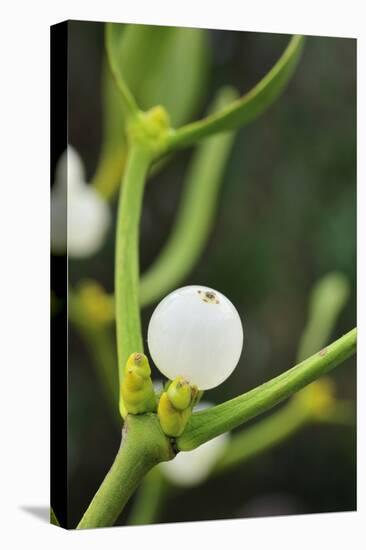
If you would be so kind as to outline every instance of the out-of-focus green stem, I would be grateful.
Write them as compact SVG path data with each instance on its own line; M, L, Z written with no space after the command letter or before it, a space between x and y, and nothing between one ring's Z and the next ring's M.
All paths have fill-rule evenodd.
M306 423L308 416L304 410L296 406L291 402L277 412L237 435L233 436L226 449L224 454L218 461L213 472L218 473L232 468L242 463L255 455L268 450L296 432Z
M309 356L326 344L342 309L343 309L347 301L350 292L348 280L342 273L336 272L331 272L319 280L312 288L309 303L309 308L308 321L301 337L298 351L297 360L300 361Z
M104 199L108 200L112 200L117 192L125 165L126 159L126 151L119 150L115 153L110 145L108 151L106 145L101 153L100 159L94 176L91 184L94 186Z
M218 472L234 466L261 452L265 451L278 444L301 428L305 423L311 420L318 422L341 425L350 425L354 420L354 415L351 403L331 397L331 401L322 414L315 414L316 403L310 402L307 409L302 408L298 404L303 392L309 391L305 388L291 399L289 403L269 417L257 423L252 427L232 437L224 455L219 461L214 471ZM349 295L349 283L342 273L332 272L320 279L312 288L309 303L309 317L301 339L298 354L298 361L302 360L324 346ZM322 393L327 392L327 388L322 387L317 388Z
M84 342L89 353L96 370L100 383L110 407L111 412L114 418L120 421L118 413L118 399L119 395L118 382L117 359L115 348L115 343L112 337L110 325L102 324L98 324L91 322L87 315L81 307L77 296L74 291L69 290L68 297L68 312L70 320L78 331Z
M115 343L109 327L100 327L96 328L83 326L80 330L89 351L97 366L98 375L102 386L108 399L113 416L117 418L119 392L118 387L117 355L115 349Z
M168 489L169 485L162 473L160 467L155 467L145 477L136 496L130 516L128 520L128 524L133 525L146 525L154 523L157 518L163 503L164 498Z
M223 175L234 138L234 132L214 136L199 146L191 164L184 184L181 202L174 226L165 246L155 262L141 277L140 286L140 303L144 306L153 302L177 286L191 270L200 255L208 237L212 225L218 198L218 193L223 179ZM219 93L214 103L212 110L217 110L230 103L237 97L237 93L231 88L223 88Z
M354 406L351 401L337 399L334 405L329 410L327 413L317 418L317 422L325 424L343 426L350 426L354 425L355 421L355 415Z
M105 46L110 69L120 94L122 103L127 115L127 117L133 119L137 117L139 110L137 104L124 79L122 76L118 61L115 54L116 48L116 44L120 38L119 33L120 24L107 23L105 33Z
M313 415L311 409L305 409L299 406L295 399L292 398L289 403L273 414L240 433L232 437L223 454L219 459L212 473L215 475L225 472L245 462L253 457L265 452L278 445L288 438L296 433L305 426L314 422L318 424L325 423L334 425L347 426L351 425L354 421L354 417L351 403L344 401L335 401L329 408L326 414L317 416Z
M210 61L209 31L202 29L147 25L120 24L114 26L113 56L117 67L138 105L146 109L158 104L164 105L169 114L173 127L177 127L189 121L200 106L205 95ZM106 63L102 75L103 141L95 175L92 180L92 185L107 199L112 200L119 187L127 153L126 124L126 115L121 102L120 92ZM165 162L160 162L154 165L154 172L161 168Z

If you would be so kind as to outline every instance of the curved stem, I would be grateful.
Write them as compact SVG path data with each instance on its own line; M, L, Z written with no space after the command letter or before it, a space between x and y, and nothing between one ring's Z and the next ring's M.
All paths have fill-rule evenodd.
M121 187L117 219L115 274L115 296L118 364L120 383L122 382L125 364L129 355L134 352L143 352L143 343L141 334L140 313L138 296L139 270L138 245L140 217L144 186L152 155L146 148L138 144L131 146Z
M350 425L354 419L351 402L337 400L321 414L312 414L311 409L298 406L300 393L296 394L284 407L270 416L232 437L224 453L219 459L213 473L220 473L235 466L260 453L268 450L296 432L310 420L338 425ZM349 293L349 284L343 273L331 272L317 281L311 290L308 319L300 341L297 360L301 361L325 345L339 315L347 300ZM306 388L301 392L307 392Z
M119 37L118 29L120 28L120 24L110 23L106 23L105 42L107 57L110 69L122 99L124 109L125 109L128 117L133 118L137 117L139 110L136 102L124 79L123 79L118 63L116 51L118 51L117 45Z
M214 475L228 470L256 455L273 447L299 430L306 422L309 416L305 410L290 402L284 408L232 438L226 449L224 454L220 457L213 471Z
M257 423L251 427L234 436L226 447L224 452L218 460L212 472L213 475L221 474L274 447L278 445L310 423L315 424L320 424L325 423L337 426L350 426L354 420L351 402L337 400L331 407L325 416L314 416L310 409L307 410L301 407L292 399L287 405L267 418Z
M301 337L298 350L297 360L301 361L312 354L326 344L331 333L336 323L340 313L346 305L350 292L350 285L345 275L340 272L330 272L317 281L312 288L309 301L309 310L307 322Z
M304 40L303 36L295 35L291 39L283 54L272 68L257 85L246 94L221 111L203 119L184 126L171 133L167 146L167 152L191 145L204 138L215 133L236 129L251 121L261 114L269 106L274 102L283 90L291 77L299 60Z
M193 449L226 431L231 430L276 405L294 393L341 363L346 359L354 354L356 350L356 328L322 350L296 366L267 382L244 394L222 404L192 415L183 434L177 440L177 445L180 450L188 451Z
M224 173L234 138L234 132L229 132L213 136L199 145L191 163L185 180L180 204L176 220L172 231L163 249L151 267L141 276L140 285L140 302L142 306L149 305L171 290L190 272L206 243L213 221L218 200L218 196ZM234 89L226 87L220 90L211 109L213 111L217 110L228 104L236 98L237 94Z
M155 465L162 461L172 459L173 453L169 441L163 433L155 415L148 415L134 416L128 415L123 431L121 445L112 466L77 527L80 529L110 526L114 524L132 494L148 471Z

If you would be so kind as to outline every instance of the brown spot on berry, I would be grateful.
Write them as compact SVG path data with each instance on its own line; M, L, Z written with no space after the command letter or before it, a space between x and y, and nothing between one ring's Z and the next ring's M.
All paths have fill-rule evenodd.
M202 299L205 303L216 304L220 303L219 302L215 293L216 292L210 291L206 291L203 293L204 292L200 290L196 291L200 294L204 293L203 294Z

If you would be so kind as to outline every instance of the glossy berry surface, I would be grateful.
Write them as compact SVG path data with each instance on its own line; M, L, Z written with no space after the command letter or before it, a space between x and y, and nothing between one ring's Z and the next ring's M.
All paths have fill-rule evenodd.
M171 380L179 376L184 377L190 384L194 384L201 390L206 390L217 386L227 379L236 367L241 354L243 343L243 329L239 315L233 304L220 292L204 286L186 286L172 292L159 303L152 315L148 330L148 344L151 356L155 364L162 374Z

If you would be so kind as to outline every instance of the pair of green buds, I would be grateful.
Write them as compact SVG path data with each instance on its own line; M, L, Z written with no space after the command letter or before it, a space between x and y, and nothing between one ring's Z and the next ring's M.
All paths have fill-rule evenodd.
M122 398L126 412L130 414L141 414L151 412L157 412L162 429L167 436L176 437L180 436L183 432L194 407L198 402L200 395L197 387L191 384L181 376L176 377L173 381L167 383L161 395L156 396L151 378L151 369L147 357L141 353L133 353L128 358L125 369L124 377L121 387Z

